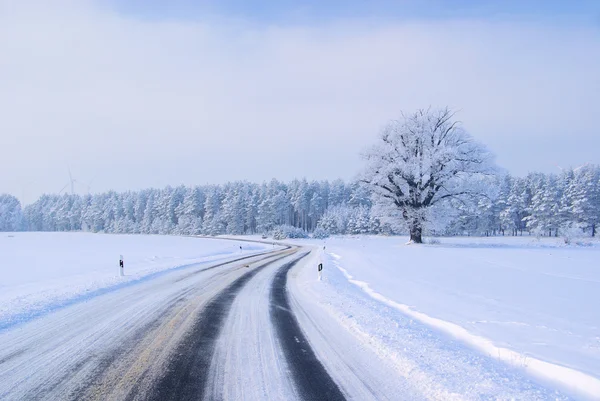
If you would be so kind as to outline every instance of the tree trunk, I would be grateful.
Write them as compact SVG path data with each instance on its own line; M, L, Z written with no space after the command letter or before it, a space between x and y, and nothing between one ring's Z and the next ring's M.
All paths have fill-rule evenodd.
M422 227L421 222L416 219L411 222L410 231L410 240L415 243L419 243L418 244L422 243Z
M596 233L596 225L594 224L592 224L592 237L595 237Z

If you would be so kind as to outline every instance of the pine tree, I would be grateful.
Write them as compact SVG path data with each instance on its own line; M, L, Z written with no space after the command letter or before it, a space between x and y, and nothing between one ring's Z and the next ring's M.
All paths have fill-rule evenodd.
M0 231L21 231L24 227L24 219L20 202L16 197L5 194L0 194Z
M572 211L573 217L578 226L590 233L593 238L596 234L597 227L600 223L600 169L598 166L586 165L579 169L572 182Z

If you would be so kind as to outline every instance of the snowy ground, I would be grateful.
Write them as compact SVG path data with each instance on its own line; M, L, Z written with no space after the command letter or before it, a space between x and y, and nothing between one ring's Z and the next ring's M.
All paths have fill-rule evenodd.
M0 233L0 330L77 301L141 280L148 279L164 271L199 263L205 263L230 257L259 252L270 247L261 244L238 241L212 240L202 240L187 237L134 235L108 235L84 233ZM125 258L125 277L118 277L118 263L120 254Z
M406 246L403 238L362 237L329 239L325 242L313 240L291 241L307 246L289 249L234 240L149 236L17 233L0 237L0 251L9 264L2 265L3 283L0 302L5 313L0 328L0 399L165 399L171 397L235 399L436 400L539 400L600 399L597 349L586 344L598 337L598 316L593 308L598 304L599 277L592 264L600 255L599 246L567 247L554 241L537 242L530 239L443 239L438 245ZM119 253L125 255L127 278L118 278L117 261ZM316 265L322 260L325 266L323 281L317 281Z
M566 246L558 240L538 240L531 238L502 238L480 239L465 238L443 239L437 245L405 246L405 238L363 237L321 240L306 240L293 242L326 244L325 275L322 292L313 294L312 299L320 297L334 309L334 299L345 296L345 305L330 312L370 341L381 342L383 348L402 353L402 341L393 342L403 330L391 327L390 314L400 312L396 319L401 326L407 320L422 323L440 333L445 333L477 351L531 375L536 381L569 391L577 396L596 398L600 396L600 262L600 247L596 245L582 246ZM365 312L365 305L375 300L380 306ZM354 308L363 310L367 317L352 312ZM513 390L518 394L519 384Z

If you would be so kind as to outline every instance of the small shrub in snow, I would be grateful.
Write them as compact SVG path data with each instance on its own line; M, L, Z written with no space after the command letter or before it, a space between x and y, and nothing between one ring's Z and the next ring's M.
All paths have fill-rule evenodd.
M313 232L312 237L312 238L319 239L325 239L329 237L329 233L325 230L319 227Z
M287 238L284 233L280 228L275 228L272 233L272 236L274 240L282 240Z
M273 231L273 238L277 240L287 239L287 238L291 239L308 238L308 234L302 229L287 225L282 225L277 227Z
M567 245L571 245L574 241L580 240L583 234L582 230L580 228L574 227L570 227L563 229L561 233L565 244Z
M309 236L307 232L302 229L296 227L290 226L285 226L287 230L287 234L288 238L298 238L296 239L305 238L309 238Z

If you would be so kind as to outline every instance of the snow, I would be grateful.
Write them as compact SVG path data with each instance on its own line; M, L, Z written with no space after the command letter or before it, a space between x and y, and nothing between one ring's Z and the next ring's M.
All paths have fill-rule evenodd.
M144 279L118 286L97 296L89 297L80 302L75 302L18 325L0 331L0 400L23 400L44 399L55 400L78 399L126 399L128 394L137 399L149 399L145 392L157 377L162 376L168 366L169 357L197 322L198 313L218 294L248 271L238 263L226 264L221 260L216 263L220 267L210 269L215 263L199 264L184 268L164 270L159 274L150 274ZM199 250L209 250L215 246L213 240L194 238ZM265 257L261 254L245 259L243 263L257 262ZM157 239L175 245L168 236ZM237 255L225 259L238 259ZM147 249L151 253L157 249Z
M288 282L290 305L319 361L349 398L364 400L396 399L463 400L494 399L536 400L597 399L600 392L600 315L595 308L600 304L599 243L576 247L555 239L513 238L449 238L430 245L405 245L407 238L365 236L285 241L311 246L315 251L290 271ZM6 358L14 358L4 368L6 391L30 391L30 361L35 361L36 383L44 384L70 372L91 353L111 355L121 339L139 343L138 332L159 317L193 287L204 304L245 270L208 270L188 277L189 267L274 249L273 245L233 240L162 236L67 233L14 233L1 235L0 337ZM270 283L282 261L259 272L239 292L226 319L211 368L211 382L218 396L295 398L268 311ZM161 340L170 338L171 315L167 315ZM118 262L121 253L125 261L125 277L119 277ZM323 280L318 282L317 266L320 260L324 263ZM29 342L25 354L19 355L23 340ZM256 367L256 375L247 375L247 366ZM85 371L92 375L94 366L91 362ZM195 298L189 305L201 308Z
M279 347L275 329L270 320L270 286L277 271L289 258L275 263L263 269L244 286L236 297L224 325L212 360L210 382L213 390L206 399L225 400L288 400L299 399L296 395L282 351ZM250 366L254 374L247 372Z
M332 266L345 281L361 291L362 295L401 312L401 316L421 322L441 333L447 334L479 352L530 374L536 380L581 396L595 399L600 393L600 313L597 308L600 303L600 248L596 243L589 246L565 246L563 242L554 239L538 240L530 237L518 238L460 238L442 239L438 245L405 245L407 239L398 237L329 238L326 242L313 240L296 242L326 244L325 276L331 286ZM386 333L384 337L393 337L398 333ZM337 286L344 286L335 275Z
M189 237L138 235L109 235L85 233L0 233L0 330L22 322L78 300L99 294L112 289L150 278L169 270L261 251L273 247L255 243L215 239L205 240ZM118 262L121 254L125 259L125 277L119 277Z

